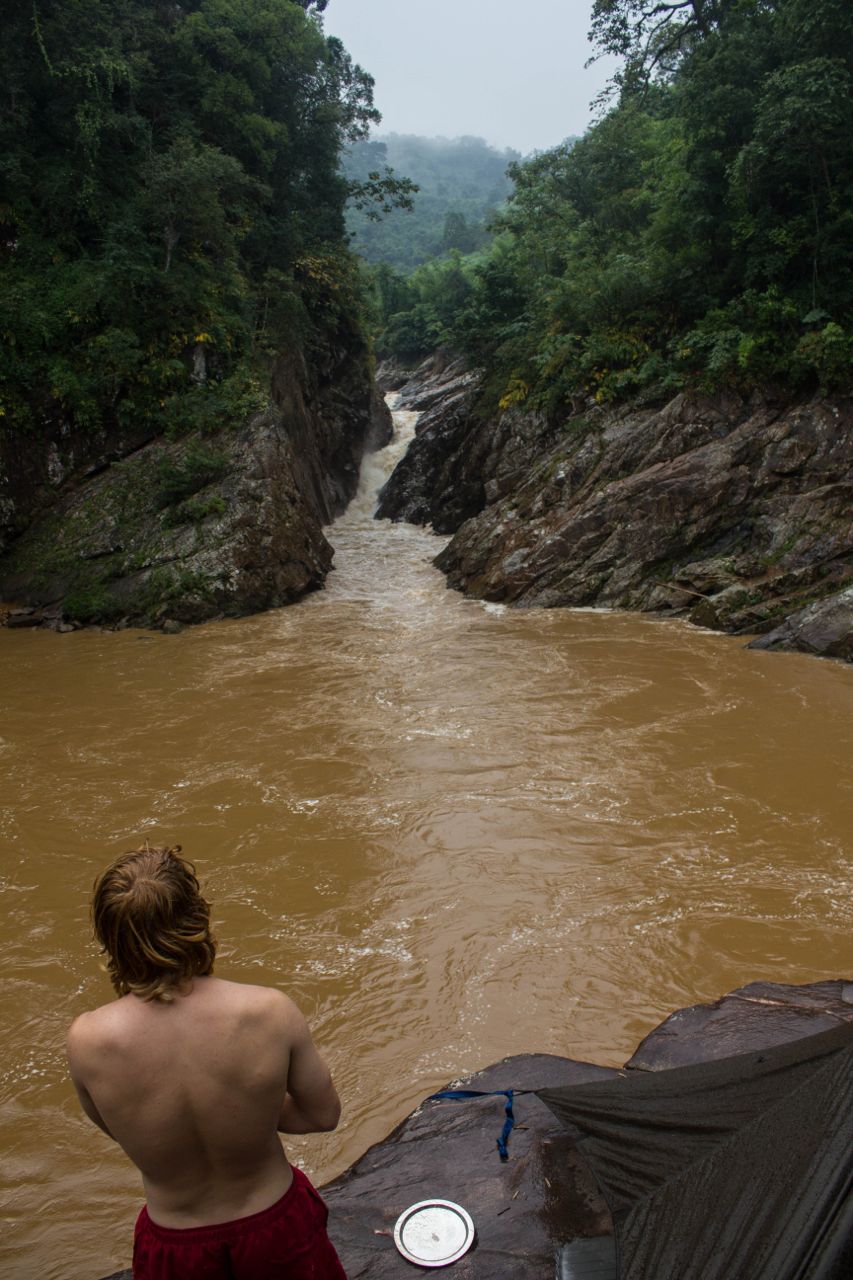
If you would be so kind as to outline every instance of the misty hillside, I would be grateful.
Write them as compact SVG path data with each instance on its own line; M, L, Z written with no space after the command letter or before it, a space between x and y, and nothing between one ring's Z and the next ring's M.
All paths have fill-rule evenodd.
M369 174L391 167L398 176L411 178L419 187L411 212L397 211L379 221L371 221L363 210L351 209L347 217L353 248L370 263L384 262L406 272L452 248L467 253L483 246L488 239L487 223L492 213L504 202L513 187L505 172L510 164L521 160L520 154L510 149L499 151L478 137L426 138L413 135L390 134L375 140L358 141L346 154L343 169L348 178L366 180Z

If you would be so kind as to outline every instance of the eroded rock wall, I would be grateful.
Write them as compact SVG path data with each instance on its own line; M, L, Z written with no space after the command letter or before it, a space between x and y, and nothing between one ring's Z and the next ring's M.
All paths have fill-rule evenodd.
M355 493L362 454L390 439L390 415L372 378L366 348L357 344L328 348L310 369L300 355L282 355L273 371L271 404L245 424L225 422L202 438L89 440L83 462L68 432L63 452L54 439L34 443L12 464L6 451L6 553L0 559L0 598L20 602L24 608L9 615L9 624L70 626L80 621L179 625L223 615L237 616L292 602L322 584L334 554L322 530ZM164 475L188 485L185 497L164 502Z
M405 402L423 410L415 443L386 486L378 514L428 523L455 536L437 560L452 586L475 597L525 606L604 606L685 614L700 625L742 634L769 634L760 644L853 659L853 462L853 402L850 398L773 401L767 398L677 396L662 408L608 410L589 405L557 423L515 407L488 419L477 410L477 379L460 368L425 366L402 391Z
M26 530L39 514L52 507L70 478L93 475L153 439L155 434L149 427L84 430L54 405L45 405L38 425L23 432L7 418L0 418L0 557L7 550L17 536Z

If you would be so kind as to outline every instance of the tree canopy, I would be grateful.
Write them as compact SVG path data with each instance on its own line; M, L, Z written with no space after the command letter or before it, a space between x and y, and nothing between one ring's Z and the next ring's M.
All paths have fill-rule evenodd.
M322 28L323 0L29 0L6 13L0 64L0 304L5 332L0 369L0 403L9 429L54 415L93 428L149 420L176 427L225 409L240 410L257 396L257 376L265 352L309 340L317 325L357 322L357 267L346 247L344 213L350 187L340 170L340 151L364 138L379 117L373 105L373 81ZM387 175L382 197L391 204L398 192Z
M650 0L595 0L592 32L599 50L621 53L626 58L616 84L618 99L578 143L557 148L510 168L514 185L490 249L443 266L456 307L441 302L437 268L409 283L419 287L406 309L383 313L386 348L410 355L437 340L461 346L489 370L489 393L495 402L527 401L557 411L581 393L605 401L630 396L661 397L683 386L847 386L853 369L853 35L845 0L693 0L688 4Z

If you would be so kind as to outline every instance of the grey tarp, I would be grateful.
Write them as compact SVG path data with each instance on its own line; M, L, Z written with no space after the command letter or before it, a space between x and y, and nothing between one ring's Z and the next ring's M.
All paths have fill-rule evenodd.
M581 1132L580 1150L589 1163L611 1208L616 1236L619 1280L848 1280L853 1274L853 1022L789 1043L713 1061L657 1072L624 1072L612 1080L536 1091L566 1126Z

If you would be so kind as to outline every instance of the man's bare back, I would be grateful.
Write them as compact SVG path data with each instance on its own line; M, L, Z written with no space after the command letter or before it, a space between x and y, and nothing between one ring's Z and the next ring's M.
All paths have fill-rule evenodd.
M68 1054L72 1077L84 1110L108 1135L115 1139L142 1173L149 1213L154 1221L165 1227L184 1228L239 1219L266 1209L286 1193L294 1177L277 1132L303 1133L335 1129L341 1108L329 1071L314 1047L306 1021L291 1000L278 991L197 975L170 1001L144 1000L131 993L76 1020L68 1035Z
M257 1280L264 1275L300 1280L347 1280L327 1231L328 1209L303 1172L289 1165L278 1134L332 1130L337 1126L341 1106L327 1067L315 1049L305 1018L288 998L277 990L223 981L212 976L217 946L210 924L210 905L202 894L193 864L181 857L181 846L152 846L148 843L119 856L94 882L91 921L118 999L78 1018L68 1033L69 1068L84 1110L122 1148L142 1173L147 1202L135 1221L133 1251L133 1280Z

